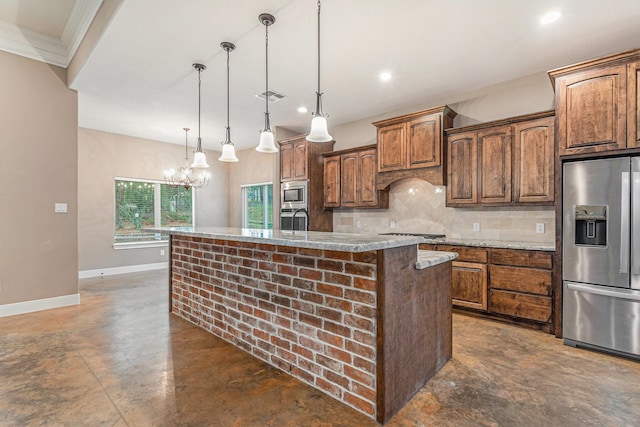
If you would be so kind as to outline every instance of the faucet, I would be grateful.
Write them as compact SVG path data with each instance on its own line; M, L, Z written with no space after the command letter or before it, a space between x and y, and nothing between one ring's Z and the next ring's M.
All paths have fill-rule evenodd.
M308 231L308 215L309 217L308 211L304 208L297 208L293 213L291 221L291 231L294 232L295 218L298 212L303 212L306 214L307 218L306 227L305 226L305 231Z

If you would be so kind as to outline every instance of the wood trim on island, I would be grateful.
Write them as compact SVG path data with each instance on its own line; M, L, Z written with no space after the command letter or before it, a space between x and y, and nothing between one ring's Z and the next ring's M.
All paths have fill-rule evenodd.
M317 249L189 235L171 234L170 286L170 306L173 313L227 341L271 365L326 393L383 424L390 420L451 357L452 347L451 314L451 260L423 269L416 269L417 244L358 252Z

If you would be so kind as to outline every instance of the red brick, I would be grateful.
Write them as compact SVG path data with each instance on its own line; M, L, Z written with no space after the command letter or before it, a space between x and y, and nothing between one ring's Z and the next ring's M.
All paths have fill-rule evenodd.
M373 293L369 293L353 289L346 289L345 292L344 297L350 300L364 303L373 304L375 303L375 298Z
M346 312L351 312L352 308L352 303L348 301L341 299L334 298L326 295L325 300L325 305L329 307L335 308Z
M323 345L319 342L304 336L300 336L299 338L299 342L302 347L308 350L319 351L323 350Z
M304 359L298 359L298 363L300 367L306 371L311 372L316 375L320 374L323 368L312 361L302 358Z
M293 264L297 266L307 267L311 268L315 268L316 264L316 260L315 258L303 257L295 256L297 257L293 257Z
M325 356L319 353L317 353L315 357L315 362L335 372L342 373L343 371L343 364L340 362L331 358Z
M259 269L265 271L273 272L277 271L277 265L271 262L266 262L262 261L260 262L259 263Z
M323 318L339 322L342 320L342 314L340 311L329 309L325 307L317 307L316 312L317 315Z
M374 401L375 401L376 397L375 391L373 389L355 382L352 386L351 391L355 393L357 395L367 400Z
M344 319L344 323L347 325L356 327L356 328L370 332L374 332L374 324L372 320L348 314L345 314Z
M277 336L271 336L270 341L273 344L278 347L283 348L287 350L291 350L291 343Z
M341 375L339 375L331 371L327 371L324 376L329 381L342 387L342 388L349 389L349 385L350 381L345 377Z
M326 343L330 344L337 347L343 347L344 345L344 339L343 337L331 334L324 331L318 331L317 335L319 339Z
M291 370L291 374L296 377L301 379L306 382L312 384L314 383L314 376L311 374L295 366L292 366Z
M296 344L292 344L292 351L299 355L308 359L313 359L313 352L310 350L306 348Z
M284 246L278 245L277 248L277 252L281 252L293 254L297 253L297 249L296 247Z
M315 284L313 281L296 278L294 278L291 285L297 288L308 290L314 290L315 286Z
M324 329L330 332L349 338L351 337L351 329L345 326L328 321L324 321Z
M322 327L322 319L312 315L304 313L300 313L299 315L299 319L300 321L308 324L315 327L320 328Z
M294 354L288 351L281 348L277 348L279 349L276 349L276 354L284 360L291 364L296 364L297 362L297 356ZM289 365L289 370L292 370L293 366Z
M275 313L276 311L276 306L273 304L272 303L261 300L258 303L259 308L268 312Z
M341 260L351 260L353 255L349 252L337 251L328 250L324 250L324 257L327 258Z
M263 251L259 251L255 250L254 253L253 258L260 261L267 260L271 260L271 253L269 252Z
M289 318L277 316L274 320L277 325L288 329L291 327L291 320L287 319Z
M271 280L275 283L279 283L278 284L290 286L291 284L291 277L278 274L272 274Z
M317 285L317 289L318 293L330 295L338 297L342 297L344 292L344 289L340 287L323 283L318 283Z
M353 380L360 383L370 387L375 387L375 377L372 375L363 371L354 368L348 365L344 365L344 374Z
M270 280L270 273L266 271L258 270L254 270L253 273L253 277L259 280Z
M302 268L300 268L299 271L299 276L302 278L313 280L321 280L322 278L322 271Z
M287 307L291 307L291 299L277 295L272 295L271 301L276 304Z
M270 359L272 365L274 365L282 370L288 373L291 369L291 365L289 362L278 357L273 354L271 354Z
M339 261L330 260L324 259L318 259L317 264L317 268L321 270L329 270L339 272L343 272L344 270L344 263Z
M298 337L297 334L296 334L289 330L281 328L279 328L277 332L277 335L282 338L292 342L297 342Z
M368 347L350 340L346 340L344 348L349 351L358 355L371 359L375 358L375 352L372 347Z
M373 251L372 251L367 252L353 253L353 261L358 262L362 262L366 263L375 264L377 261L377 253Z
M374 408L372 403L354 395L348 392L344 392L344 400L349 404L355 407L361 411L372 416L375 416Z
M299 248L299 252L298 250L299 255L305 256L309 256L317 258L320 258L322 255L322 250L306 248Z
M353 359L352 365L367 372L371 374L375 374L376 373L375 364L371 361L358 356L354 356Z
M353 337L354 340L362 344L367 345L373 347L376 345L376 338L374 334L358 330L354 330L352 333Z
M367 279L359 277L355 277L354 280L354 287L360 289L370 291L375 291L377 287L377 283L375 280Z
M238 253L239 255L240 256L246 258L254 258L253 251L254 250L241 248Z
M303 300L312 302L317 304L321 304L323 301L323 296L316 293L303 291L299 291L299 297Z
M271 314L268 312L255 308L254 307L254 311L253 315L256 317L269 321L271 318Z
M297 276L298 274L298 268L288 265L278 265L278 273L293 276Z
M372 265L368 264L345 263L345 272L351 274L368 277L375 278L376 276L376 269Z
M324 280L327 282L341 285L346 286L351 286L352 284L352 277L341 274L328 272L324 272Z
M303 312L311 314L314 312L314 307L309 303L297 300L293 300L292 302L292 306L291 306L294 310Z

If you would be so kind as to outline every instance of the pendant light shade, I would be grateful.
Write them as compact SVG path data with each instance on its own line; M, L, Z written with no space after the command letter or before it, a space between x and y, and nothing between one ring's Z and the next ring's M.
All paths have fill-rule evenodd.
M222 42L221 47L226 51L227 55L227 117L226 138L224 142L222 142L222 155L218 159L219 161L228 162L238 162L239 160L236 155L234 145L231 141L229 119L230 112L229 111L229 101L230 97L229 86L229 74L230 76L229 67L229 53L235 49L235 44L228 42Z
M332 136L329 134L327 124L326 116L322 111L322 100L321 98L322 94L320 86L320 21L321 5L320 0L317 3L318 37L317 41L318 57L318 72L317 76L318 88L316 94L316 109L313 116L310 133L305 139L311 142L328 142L333 140Z
M206 160L206 156L202 149L202 143L200 133L201 111L201 71L206 70L206 65L196 63L192 65L198 72L198 140L196 150L194 154L194 161L191 165L191 168L201 169L210 168Z
M275 18L272 14L264 13L259 15L259 20L265 27L265 74L266 78L265 93L265 128L261 131L259 144L255 151L266 153L277 153L278 150L275 144L275 138L270 126L269 107L269 95L268 70L269 72L268 63L268 28L275 22Z

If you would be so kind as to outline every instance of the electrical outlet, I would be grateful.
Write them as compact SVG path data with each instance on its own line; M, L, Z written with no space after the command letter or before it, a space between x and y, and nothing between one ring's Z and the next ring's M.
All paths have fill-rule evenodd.
M545 224L543 223L536 223L536 233L540 233L541 234L545 233Z
M160 250L160 255L163 256L165 255L165 250L163 249Z
M394 220L390 220L389 224L389 228L391 229L395 229L396 224Z
M65 203L55 203L54 206L54 212L57 213L67 213L67 204Z
M356 228L359 228L357 229L361 228L361 222L362 221L358 220L356 222Z
M2 281L0 281L0 293L2 290Z
M481 223L475 222L473 224L473 231L476 232L480 232L480 224Z

